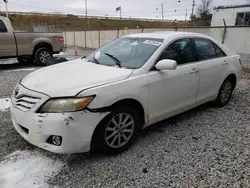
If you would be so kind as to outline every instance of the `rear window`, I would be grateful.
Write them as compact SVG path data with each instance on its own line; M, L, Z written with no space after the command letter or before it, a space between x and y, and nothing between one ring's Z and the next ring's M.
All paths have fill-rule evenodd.
M0 21L0 32L7 32L7 29L5 25L1 19Z

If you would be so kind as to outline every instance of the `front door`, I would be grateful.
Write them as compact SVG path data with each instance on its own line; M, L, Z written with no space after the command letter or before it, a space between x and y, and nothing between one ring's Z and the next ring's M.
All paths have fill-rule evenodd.
M195 62L196 60L192 44L190 39L179 39L168 46L157 61L164 59L169 59L176 60L178 65L176 70L166 71L153 70L148 73L149 91L149 107L150 111L149 116L151 122L157 121L168 117L172 115L191 107L195 105L199 82L199 69L198 62Z
M9 57L16 56L16 44L13 32L8 32L6 27L3 21L1 19L0 21L0 57Z

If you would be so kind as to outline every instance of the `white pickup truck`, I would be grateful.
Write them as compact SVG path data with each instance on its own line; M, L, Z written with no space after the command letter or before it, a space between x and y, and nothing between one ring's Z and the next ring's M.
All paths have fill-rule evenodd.
M45 65L48 63L48 59L54 54L59 53L64 45L64 39L61 33L36 33L18 32L14 32L12 25L9 19L4 17L0 17L0 59L3 59L16 57L20 63L30 62L34 62L39 65Z

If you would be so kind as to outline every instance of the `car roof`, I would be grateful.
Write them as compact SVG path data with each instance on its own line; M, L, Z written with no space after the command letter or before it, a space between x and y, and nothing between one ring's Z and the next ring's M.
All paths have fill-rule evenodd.
M190 37L200 37L212 40L214 42L221 48L225 51L227 55L231 55L234 54L233 52L224 45L222 44L218 41L207 35L202 34L198 33L185 32L165 31L158 31L154 32L148 33L143 33L127 35L127 36L131 37L148 38L153 38L167 40L171 38L171 39L175 38ZM124 37L126 37L125 35Z
M198 37L204 37L209 38L209 36L197 33L183 32L167 31L155 31L157 32L148 33L132 34L128 36L133 37L143 37L150 38L167 39L173 37L183 37L187 36L191 37L189 36Z

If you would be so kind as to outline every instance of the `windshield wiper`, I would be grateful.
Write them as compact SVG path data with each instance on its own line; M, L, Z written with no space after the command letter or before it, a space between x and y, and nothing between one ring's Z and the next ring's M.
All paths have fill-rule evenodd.
M119 66L120 69L122 66L120 60L119 60L115 57L112 55L108 53L106 53L104 54L108 56L112 59L113 59L117 66Z

